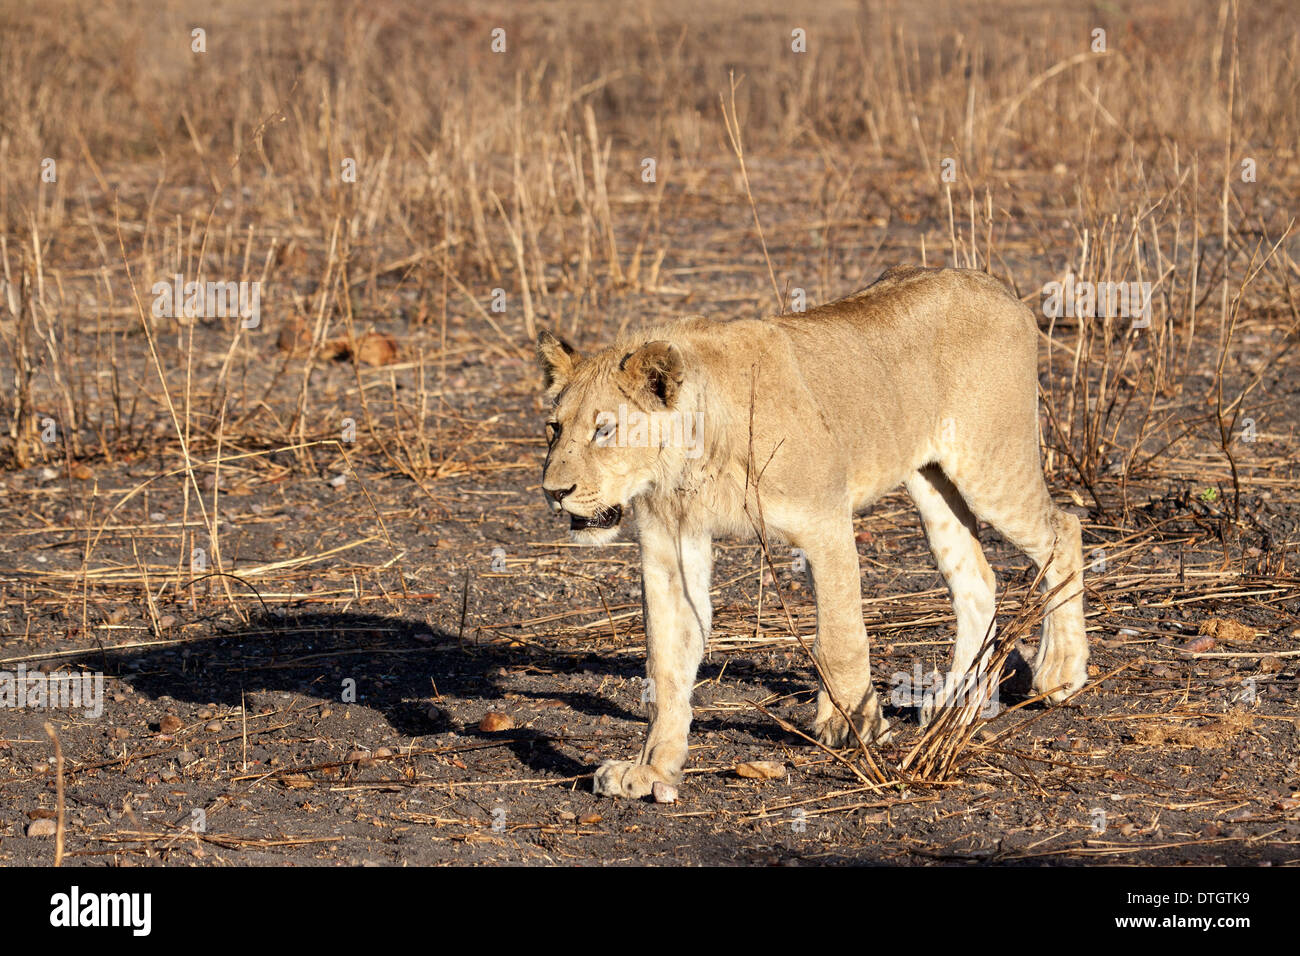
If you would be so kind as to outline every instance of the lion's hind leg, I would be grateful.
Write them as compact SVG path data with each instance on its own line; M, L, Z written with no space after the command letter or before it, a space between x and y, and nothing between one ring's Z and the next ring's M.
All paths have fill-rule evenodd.
M955 486L937 465L928 465L915 472L904 484L920 513L933 555L950 592L957 624L951 668L938 686L925 688L920 710L921 724L927 724L941 707L974 703L981 707L984 702L965 699L976 693L983 694L987 689L983 680L983 661L975 667L981 649L994 634L995 578L979 544L976 518Z
M1043 573L1044 590L1054 592L1045 615L1040 646L1033 662L1033 689L1047 696L1048 703L1060 703L1086 684L1088 652L1084 620L1081 528L1078 518L1056 507L1049 496L1038 459L1036 438L1031 439L1020 455L1000 462L986 460L981 467L948 472L975 515L992 525L1009 542L1026 553Z

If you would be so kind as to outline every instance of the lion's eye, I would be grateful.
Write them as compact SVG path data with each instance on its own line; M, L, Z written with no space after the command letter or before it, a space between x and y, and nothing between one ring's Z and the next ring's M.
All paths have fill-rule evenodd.
M555 421L548 421L546 424L547 443L553 445L558 439L561 433L561 424Z
M595 428L590 441L601 446L608 444L613 436L615 431L616 423L612 421L600 421Z

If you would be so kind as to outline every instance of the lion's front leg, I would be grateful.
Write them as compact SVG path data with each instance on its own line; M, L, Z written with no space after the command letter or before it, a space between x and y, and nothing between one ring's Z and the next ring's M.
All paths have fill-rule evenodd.
M641 797L649 795L655 782L679 783L687 757L691 713L690 696L711 624L709 585L712 560L711 541L707 536L681 537L654 524L641 529L643 609L647 639L647 681L643 691L650 718L648 734L640 755L633 761L607 761L595 772L594 792L608 796Z
M811 567L817 608L817 633L813 650L825 682L818 694L814 729L818 740L829 747L855 745L859 735L866 742L887 743L891 732L871 680L868 640L862 614L858 558L853 536L851 518L824 522L829 531L803 538L801 542Z

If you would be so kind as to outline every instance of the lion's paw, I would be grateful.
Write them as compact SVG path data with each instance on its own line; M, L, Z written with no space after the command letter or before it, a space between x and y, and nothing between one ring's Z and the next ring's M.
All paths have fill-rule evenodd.
M923 695L922 700L918 707L918 724L923 729L928 728L942 709L944 705L944 699L942 695L929 692Z
M1043 662L1035 661L1032 686L1035 693L1040 694L1050 691L1044 702L1054 705L1063 702L1086 684L1088 679L1087 664L1088 655L1086 646L1081 652L1054 654Z
M659 782L669 785L675 784L676 780L651 765L637 763L633 761L616 761L611 760L603 763L595 772L593 786L594 794L613 797L641 798L650 794L655 783Z
M832 710L828 716L816 722L814 728L816 739L825 746L835 749L850 745L856 746L858 740L852 733L848 724L837 710ZM856 714L858 732L866 743L885 744L893 737L889 722L877 709L870 715Z

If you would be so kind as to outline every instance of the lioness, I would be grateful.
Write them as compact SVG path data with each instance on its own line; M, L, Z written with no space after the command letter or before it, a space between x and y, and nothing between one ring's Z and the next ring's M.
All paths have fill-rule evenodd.
M813 651L823 676L814 725L818 740L833 748L855 739L840 712L847 714L864 740L883 740L889 729L871 679L852 515L902 483L917 506L956 613L956 637L949 682L969 668L993 625L995 579L978 543L977 518L989 523L1045 570L1045 588L1063 585L1045 619L1032 685L1057 703L1085 684L1088 653L1083 619L1080 521L1054 506L1042 477L1037 431L1037 328L1032 312L991 276L970 270L894 268L859 293L801 314L724 322L691 318L629 336L585 359L549 332L539 333L537 350L550 408L543 492L554 512L567 512L573 540L593 545L612 541L631 506L640 546L650 700L649 736L635 761L605 761L594 775L596 793L636 798L650 793L655 782L678 783L687 757L691 690L711 628L710 581L714 535L778 535L806 555L815 592L817 625Z

